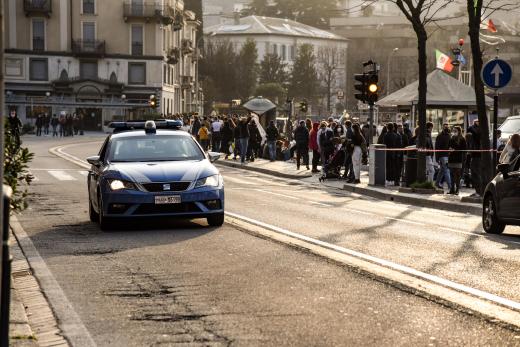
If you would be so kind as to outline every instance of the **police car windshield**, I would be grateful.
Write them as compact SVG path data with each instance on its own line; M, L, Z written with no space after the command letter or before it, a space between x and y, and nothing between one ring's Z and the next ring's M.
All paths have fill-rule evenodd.
M110 148L109 161L114 162L146 162L169 161L177 161L200 160L204 159L203 153L191 137L183 136L144 136L140 137L133 137L113 139Z
M506 133L516 133L520 132L520 119L506 119L506 120L499 129L503 132Z

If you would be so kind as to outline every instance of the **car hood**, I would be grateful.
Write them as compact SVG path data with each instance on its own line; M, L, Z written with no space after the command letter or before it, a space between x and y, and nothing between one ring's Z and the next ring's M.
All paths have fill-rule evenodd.
M207 160L199 161L183 161L161 162L116 163L111 163L107 169L106 174L111 177L140 183L161 182L192 181L212 175L218 174L218 170Z

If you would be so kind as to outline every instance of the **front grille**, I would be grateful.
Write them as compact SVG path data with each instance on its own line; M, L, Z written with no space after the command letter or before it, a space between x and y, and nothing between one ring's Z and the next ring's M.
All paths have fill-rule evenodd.
M149 192L176 192L183 191L187 190L191 183L192 182L166 182L162 183L145 183L141 185ZM165 189L165 185L169 185L169 189Z
M201 212L200 208L198 208L196 204L191 202L189 203L174 204L164 205L146 204L142 204L132 213L136 215L161 214L180 213Z

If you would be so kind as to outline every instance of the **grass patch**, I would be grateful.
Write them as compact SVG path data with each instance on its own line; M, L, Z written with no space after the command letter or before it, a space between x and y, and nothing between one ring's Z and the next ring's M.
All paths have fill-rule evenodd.
M15 340L37 340L37 338L33 335L14 335L16 336L11 336L10 339Z

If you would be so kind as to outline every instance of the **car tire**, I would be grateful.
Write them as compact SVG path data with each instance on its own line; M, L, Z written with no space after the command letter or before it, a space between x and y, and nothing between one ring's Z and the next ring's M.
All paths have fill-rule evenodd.
M220 213L222 214L217 214L207 217L207 221L210 226L214 227L218 227L223 225L225 217L224 213Z
M98 213L94 210L91 199L89 197L89 215L90 221L95 223L99 222L99 217Z
M105 217L103 211L103 203L101 198L99 195L98 200L98 206L99 210L98 217L98 223L102 231L109 231L113 229L114 225L113 226L113 221L109 218Z
M487 194L484 199L483 208L482 222L485 232L491 234L500 234L504 231L506 224L501 222L498 217L497 212L496 204L492 194Z

